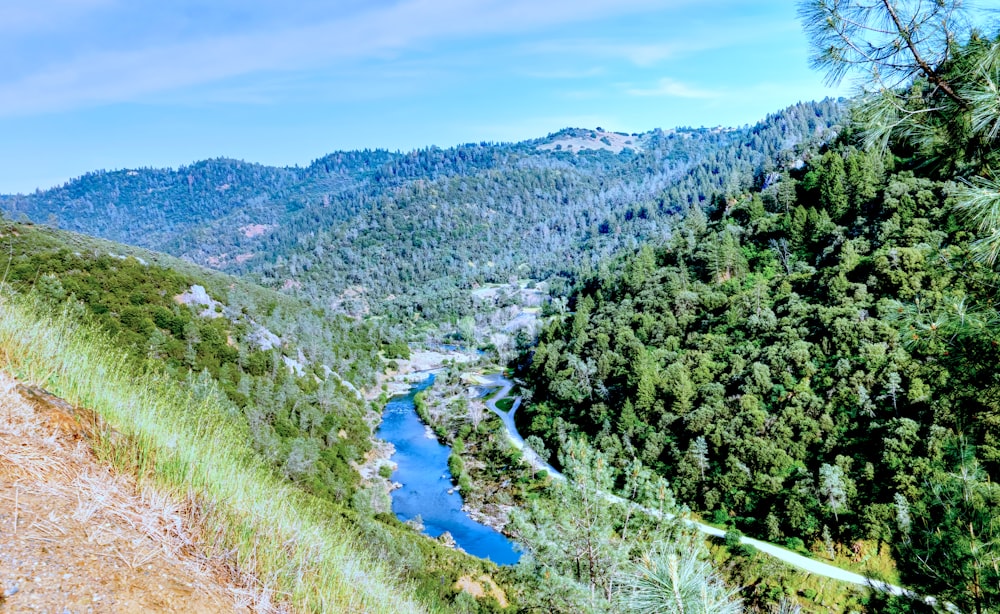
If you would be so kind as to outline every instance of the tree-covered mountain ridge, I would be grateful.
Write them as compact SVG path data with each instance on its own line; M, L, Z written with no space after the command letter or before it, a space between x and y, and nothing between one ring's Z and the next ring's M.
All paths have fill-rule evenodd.
M227 159L207 160L176 169L137 169L91 173L48 191L0 197L0 206L10 216L163 251L204 265L234 273L248 273L266 285L303 294L349 311L363 312L366 306L351 304L352 296L392 295L394 309L410 315L439 316L442 309L460 309L464 291L478 283L507 280L513 275L543 278L589 267L618 249L665 236L675 215L794 162L809 145L830 139L843 111L839 101L796 104L750 127L659 130L633 135L569 128L540 139L518 143L470 144L447 149L427 148L406 153L372 150L332 153L303 168L276 168ZM503 244L503 251L483 248Z
M803 166L772 175L756 189L731 193L704 212L693 210L666 244L650 245L605 262L580 281L569 303L574 312L551 322L535 348L526 348L519 363L535 395L520 417L528 429L552 442L581 434L616 459L638 458L667 476L680 499L713 519L823 557L873 561L890 551L902 583L937 598L935 605L902 600L874 611L1000 611L1000 428L998 394L1000 211L1000 24L987 13L973 14L961 0L903 1L803 0L798 8L812 47L811 61L835 85L848 73L858 78L858 94L843 132Z

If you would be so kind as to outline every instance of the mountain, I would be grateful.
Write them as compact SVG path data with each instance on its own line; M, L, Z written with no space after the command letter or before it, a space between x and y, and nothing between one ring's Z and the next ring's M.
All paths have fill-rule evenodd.
M139 169L91 173L50 191L0 197L0 206L10 216L158 250L207 266L250 276L268 286L298 293L358 315L371 308L438 319L468 310L468 289L478 283L507 281L511 276L558 277L589 267L620 248L668 236L674 216L762 178L775 166L796 158L803 147L829 138L843 111L838 101L797 104L750 127L735 129L683 129L627 135L599 130L567 129L540 139L513 144L470 144L447 149L429 148L404 154L381 151L337 152L301 168L274 168L225 159L210 160L173 170Z
M834 140L843 110L838 101L793 106L752 127L672 130L626 135L599 130L569 129L525 143L470 145L402 154L378 151L335 153L304 168L277 169L228 160L205 161L176 171L146 169L90 174L51 191L0 198L10 217L42 219L46 225L3 221L0 236L10 255L5 281L15 293L0 311L0 345L18 365L33 365L34 380L73 403L92 408L127 434L123 470L163 477L171 489L194 492L220 515L220 538L235 566L257 566L256 547L268 552L261 566L303 609L325 609L328 601L345 610L431 610L467 607L455 584L465 577L493 576L515 605L546 602L559 584L540 590L548 561L505 571L433 543L401 525L385 504L386 494L361 481L354 467L371 457L370 430L377 417L357 390L375 386L386 357L409 352L393 328L402 320L436 322L486 309L472 302L476 286L531 276L549 282L524 288L507 283L498 295L527 294L545 304L545 292L564 293L584 279L594 289L636 250L702 249L721 275L742 281L743 246L727 235L691 234L689 225L707 224L704 212L740 211L742 195L760 191L788 204L788 191L818 149ZM534 419L525 429L552 441L559 426L544 423L545 412L561 414L562 434L585 433L612 454L608 472L630 454L667 473L648 428L626 433L615 449L578 414L595 410L585 400L566 408L557 397L575 384L557 381L581 364L587 380L590 355L577 362L552 348L563 329L549 328L535 352L537 363L526 372L539 394L521 413ZM519 455L489 445L495 420L485 427L464 425L475 467L491 454L507 481L499 482L536 511L551 485L518 464ZM628 311L640 298L599 287L613 298L633 327L648 316ZM557 302L532 307L532 318L564 320ZM347 589L350 566L366 569L356 603ZM59 229L56 224L144 245L130 246ZM619 536L617 515L602 524L611 545ZM325 571L307 575L315 584L296 594L303 567ZM652 539L628 543L630 556L639 557ZM671 533L679 528L653 522L648 535ZM521 334L515 342L531 356L531 339ZM291 558L280 555L292 543L302 545ZM558 366L556 377L540 370L543 363ZM582 294L571 300L578 321ZM572 569L557 556L552 569ZM628 419L627 403L613 409ZM608 327L594 319L595 332Z

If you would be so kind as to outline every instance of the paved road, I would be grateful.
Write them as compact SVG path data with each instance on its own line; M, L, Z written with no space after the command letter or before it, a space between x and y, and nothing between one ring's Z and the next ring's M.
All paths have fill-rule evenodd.
M774 544L743 536L740 543L751 546L792 566L813 574L852 584L866 586L879 591L917 598L916 594L902 587L869 578L793 552ZM546 471L556 479L565 481L565 476L542 459L526 445L514 422L514 416L522 401L520 396L516 397L512 408L506 412L497 407L496 402L508 395L514 384L500 374L480 377L483 385L491 387L500 387L500 391L485 402L488 408L501 418L508 436L513 445L522 451L524 457L533 467ZM718 537L724 537L724 530L686 518L686 523L701 532ZM610 493L605 493L606 499L621 503L636 505ZM639 508L648 513L657 513L653 509ZM929 603L933 603L933 598L923 598Z

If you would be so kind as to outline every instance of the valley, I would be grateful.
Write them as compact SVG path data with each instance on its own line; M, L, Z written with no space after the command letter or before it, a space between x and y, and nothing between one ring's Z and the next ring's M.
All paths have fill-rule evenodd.
M378 147L322 153L304 165L275 165L218 157L173 167L95 170L50 188L0 198L0 610L656 614L919 614L1000 612L1000 271L1000 24L955 0L932 3L815 0L796 4L811 67L835 84L847 75L858 80L857 96L787 104L750 125L619 130L569 126L547 134L510 140L392 150ZM622 95L622 113L651 101L716 108L782 92L781 87L702 87L659 74L654 86L617 78L602 90L561 89L560 106ZM617 53L617 70L632 74L681 56L695 63L726 48L624 47L558 39L595 66L533 78L552 86L614 73L596 56ZM261 109L310 92L274 65L274 88L243 88L241 71L214 97L250 96ZM414 41L374 35L380 61L398 61ZM513 57L553 54L526 29ZM383 118L434 112L405 100ZM383 80L415 98L423 95L403 77ZM470 49L499 34L482 31L463 39ZM393 74L424 74L418 61ZM761 65L777 79L788 68ZM580 27L595 17L580 6Z

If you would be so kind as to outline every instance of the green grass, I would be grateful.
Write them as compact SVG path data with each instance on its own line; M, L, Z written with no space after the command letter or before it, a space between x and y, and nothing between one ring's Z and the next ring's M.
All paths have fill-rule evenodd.
M514 402L514 398L510 397L506 397L497 401L496 404L497 408L504 412L508 412L512 407Z
M300 610L340 612L423 612L428 608L412 596L412 587L405 585L357 543L356 533L336 506L305 493L282 480L249 448L250 432L243 420L234 420L222 393L213 387L183 387L152 364L139 368L103 334L81 324L67 313L43 315L50 312L34 297L11 295L6 289L0 297L0 354L4 367L21 380L39 384L69 401L94 410L122 436L104 437L97 445L98 452L119 470L129 472L198 510L204 545L210 555L223 556Z
M719 540L707 540L711 558L716 568L724 570L728 583L746 587L741 596L751 604L765 611L785 597L791 599L801 607L803 614L846 614L852 612L868 611L866 604L871 594L866 588L803 572L758 551L747 554L735 554Z
M484 395L482 398L487 401L493 400L499 393L502 389L502 387L498 387L489 391L488 394Z

